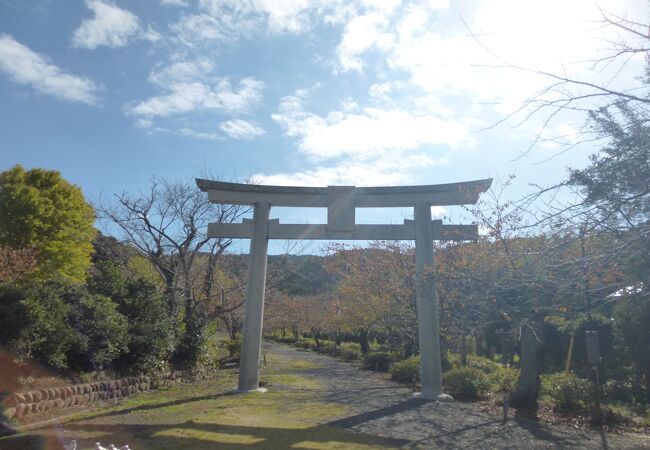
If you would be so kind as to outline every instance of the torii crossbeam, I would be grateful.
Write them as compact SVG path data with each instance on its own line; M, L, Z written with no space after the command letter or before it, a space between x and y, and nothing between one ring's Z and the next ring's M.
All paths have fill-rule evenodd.
M442 393L438 308L435 292L435 281L429 268L433 266L433 240L474 240L478 238L477 225L444 225L441 220L432 220L431 206L475 204L481 194L490 187L492 179L436 185L379 187L330 186L326 187L301 187L242 184L197 179L196 183L201 190L207 192L210 202L223 204L250 205L254 207L253 219L244 219L242 223L230 224L213 223L208 226L208 236L216 238L251 238L238 392L259 391L259 366L261 350L268 239L367 240L414 240L416 244L416 294L421 365L420 370L423 398L443 400L450 397ZM397 225L359 225L355 223L355 211L356 207L414 207L414 219ZM278 219L270 220L270 206L293 207L326 207L328 211L327 224L281 224Z

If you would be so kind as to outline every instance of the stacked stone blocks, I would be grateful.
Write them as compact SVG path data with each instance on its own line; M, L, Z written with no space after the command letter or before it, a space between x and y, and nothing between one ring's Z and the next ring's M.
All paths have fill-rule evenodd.
M41 389L11 394L2 401L1 416L2 422L20 422L26 420L30 416L34 416L48 412L89 405L99 402L113 400L134 395L164 386L170 385L181 381L181 374L177 372L172 372L153 377L148 376L130 377L113 380L72 385L62 387Z

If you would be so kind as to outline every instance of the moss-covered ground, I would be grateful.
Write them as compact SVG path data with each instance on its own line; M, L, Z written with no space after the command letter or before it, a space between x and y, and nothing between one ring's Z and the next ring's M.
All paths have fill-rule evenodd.
M309 375L310 369L318 369L311 361L287 359L270 353L267 357L267 366L262 372L262 379L269 389L267 393L232 394L228 393L237 383L235 370L224 370L214 379L174 387L127 399L115 406L79 415L62 424L0 439L0 449L16 450L43 449L62 449L62 444L76 438L79 448L92 448L97 440L106 445L110 443L120 446L128 443L133 450L156 449L235 449L240 448L263 449L349 449L392 448L392 442L376 437L322 425L349 413L347 406L322 400L322 387L318 379Z

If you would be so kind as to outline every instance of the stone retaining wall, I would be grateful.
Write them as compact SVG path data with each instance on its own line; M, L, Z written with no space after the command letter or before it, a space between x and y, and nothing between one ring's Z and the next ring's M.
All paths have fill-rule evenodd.
M33 416L56 410L57 411L93 404L98 402L121 398L180 382L182 377L178 371L153 377L148 376L130 377L114 380L87 383L47 389L41 389L11 394L2 401L2 412L0 416L0 422L15 422L19 423Z

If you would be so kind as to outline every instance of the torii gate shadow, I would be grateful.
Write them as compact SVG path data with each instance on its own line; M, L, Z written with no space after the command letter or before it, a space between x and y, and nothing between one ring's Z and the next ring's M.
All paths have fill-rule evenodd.
M365 448L399 448L411 443L407 440L383 438L328 426L317 426L301 429L296 429L227 425L207 422L190 421L178 424L174 423L150 425L146 424L112 424L74 423L65 425L66 435L72 437L77 436L77 448L93 448L94 442L113 443L120 445L127 443L134 449L153 448L160 449L199 450L248 448L252 449L319 448L352 448L359 446ZM0 442L2 450L28 450L57 449L62 448L60 440L54 435L44 436L31 434L16 436Z

